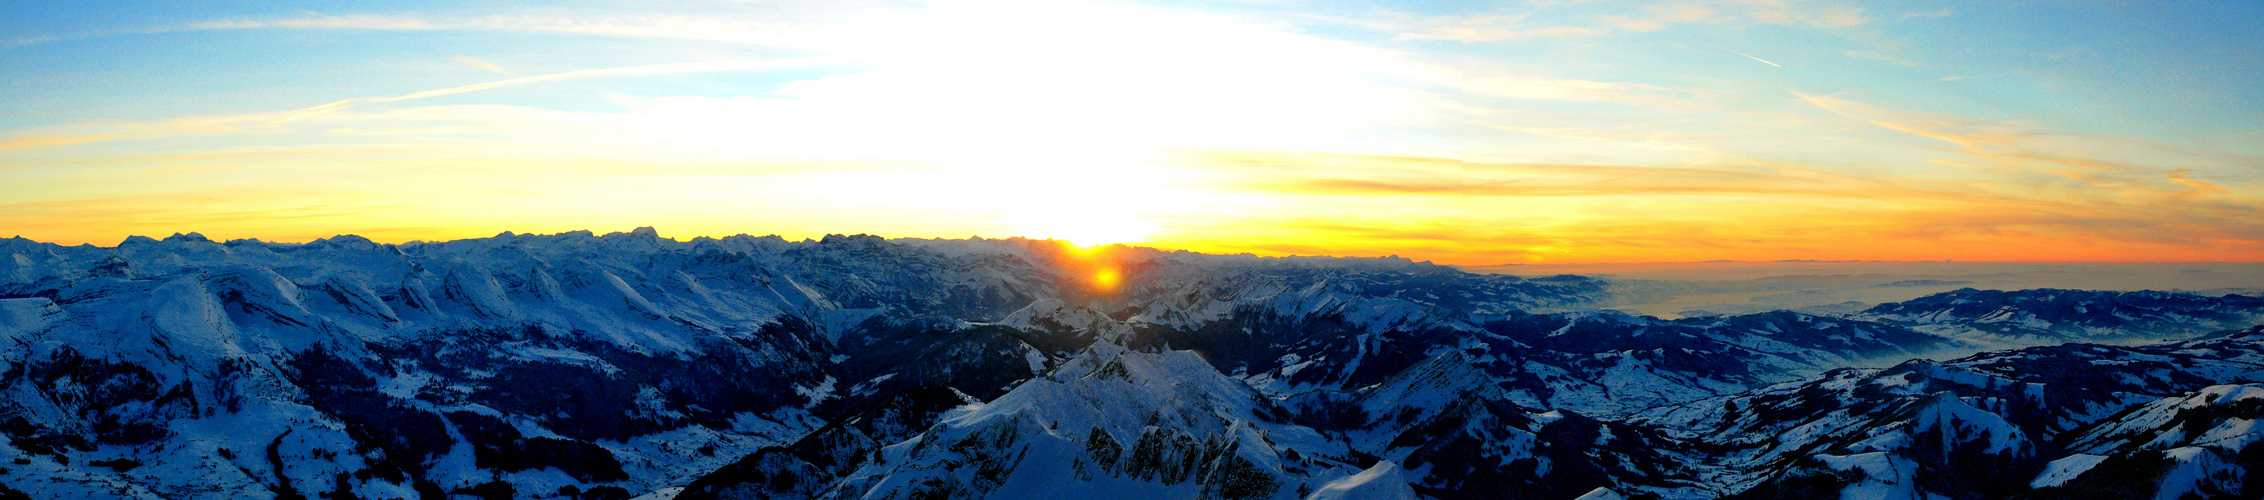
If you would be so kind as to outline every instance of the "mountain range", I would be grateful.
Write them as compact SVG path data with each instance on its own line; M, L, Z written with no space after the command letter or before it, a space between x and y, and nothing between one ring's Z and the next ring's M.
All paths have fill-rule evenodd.
M646 228L602 235L584 232L388 244L348 235L302 243L134 237L113 248L0 239L0 461L0 498L1034 498L1676 498L2220 496L2264 495L2264 451L2249 424L2264 406L2264 297L2158 292L1963 289L1831 316L1785 312L1663 319L1608 310L1610 282L1583 276L1514 277L1393 258L1252 257L1022 239L924 240L835 235L816 240L742 236L675 241Z

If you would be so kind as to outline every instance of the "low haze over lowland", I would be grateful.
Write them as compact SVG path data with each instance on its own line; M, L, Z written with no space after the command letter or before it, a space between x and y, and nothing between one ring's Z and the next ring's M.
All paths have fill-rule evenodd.
M0 13L0 499L381 500L1049 499L1304 500L1931 498L2258 498L2264 490L2264 260L2264 5L2234 2L1635 0L1500 2L832 1L22 3Z

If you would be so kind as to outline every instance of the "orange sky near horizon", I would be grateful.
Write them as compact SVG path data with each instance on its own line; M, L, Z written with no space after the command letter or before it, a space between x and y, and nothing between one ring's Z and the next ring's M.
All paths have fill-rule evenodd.
M62 244L115 245L127 236L183 233L292 242L352 233L386 243L654 226L667 238L773 233L792 239L863 233L894 237L1026 237L1258 255L1398 256L1455 265L1811 260L2055 262L2264 262L2264 97L2257 34L2228 23L2244 6L2140 5L2093 9L1865 1L1741 2L1647 0L1550 6L1455 2L1313 2L1294 6L941 0L882 5L783 2L758 6L586 6L528 10L413 3L332 13L236 6L157 6L112 17L57 14L43 26L0 26L0 53L21 63L1 70L0 177L0 233Z

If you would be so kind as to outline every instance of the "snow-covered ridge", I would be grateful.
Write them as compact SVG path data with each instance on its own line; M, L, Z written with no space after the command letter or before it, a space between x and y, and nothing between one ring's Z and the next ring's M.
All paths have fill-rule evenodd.
M1907 324L1781 312L1671 320L1581 309L1602 299L1600 280L1479 275L1402 259L1266 258L1117 247L1082 249L1036 240L891 240L861 235L799 241L745 236L677 241L646 229L601 235L580 232L387 245L348 235L301 244L209 240L194 234L131 239L115 248L0 241L0 456L13 463L0 481L38 497L219 498L359 495L365 498L619 498L652 492L768 498L1016 495L1062 488L1095 496L1290 498L1353 492L1465 499L1508 490L1551 499L1596 494L1691 499L1809 484L1829 475L1857 493L1904 492L1951 477L1978 486L1939 494L2023 492L2051 463L2068 486L2096 482L2069 446L2086 429L2166 398L2209 398L2210 404L2160 403L2182 415L2246 400L2208 386L2259 381L2254 331L2176 344L2129 347L2074 345L1991 352L1951 361L1902 361L1976 346L1932 332L1963 312ZM2175 449L2252 441L2230 416L2173 436L2142 411L2096 441L2099 460L2140 458L2131 437ZM2182 451L2171 458L2213 476L2244 466L2233 458ZM2238 298L2153 308L2167 318L2236 304ZM1984 481L1955 475L1960 468L2013 473ZM1098 269L1118 272L1114 287L1093 280Z
M2264 472L2254 455L2264 450L2264 429L2257 428L2257 420L2264 420L2264 384L2235 384L2213 386L2139 405L2074 433L2067 448L2075 454L2051 462L2030 484L2035 487L2066 495L2100 494L2109 492L2150 493L2153 498L2180 498L2190 494L2205 497L2255 496L2246 480L2249 475Z
M1033 306L1202 320L1218 311L1252 307L1359 314L1372 302L1399 311L1502 310L1593 302L1601 283L1577 278L1538 280L1476 275L1402 259L1258 258L1116 247L1097 253L1034 240L901 240L835 235L817 241L741 236L674 241L642 228L621 233L574 232L390 245L346 235L301 244L210 240L194 233L128 240L115 247L61 246L14 238L0 241L0 354L9 368L0 386L14 395L0 407L12 443L0 453L29 462L9 484L38 496L179 496L350 492L379 497L461 494L646 491L675 486L762 447L787 443L868 401L927 385L992 397L1056 364L1089 341L1128 333L1124 323L1097 313L1075 326L1008 318ZM1096 265L1124 268L1124 286L1098 290L1088 279ZM1436 298L1425 287L1460 290Z

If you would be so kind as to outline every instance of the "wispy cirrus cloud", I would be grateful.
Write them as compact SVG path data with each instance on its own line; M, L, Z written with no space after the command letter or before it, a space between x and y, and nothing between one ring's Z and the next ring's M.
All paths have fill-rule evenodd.
M450 59L475 68L494 73L512 76L523 76L515 72L510 71L492 62L477 58L461 55L453 55Z
M1398 38L1405 40L1436 40L1470 42L1489 42L1533 38L1553 38L1603 35L1611 32L1611 28L1596 26L1532 26L1525 22L1531 14L1514 15L1485 15L1461 17L1439 17L1412 19L1401 23L1385 24L1387 28L1399 31Z
M815 27L792 24L721 18L699 15L654 15L583 17L567 16L505 15L458 17L433 17L414 15L361 15L314 15L287 17L227 19L194 23L156 29L162 31L278 29L399 31L514 31L679 39L754 44L790 45L803 37L813 36Z
M792 59L710 61L661 64L580 70L520 77L475 84L423 91L400 95L349 99L268 115L254 115L207 121L216 124L247 121L268 124L286 123L360 105L415 100L526 85L594 78L763 70L834 63L839 60L820 58L796 58Z
M19 132L12 137L0 138L0 151L64 146L106 141L188 135L231 133L259 127L281 125L367 105L402 102L511 87L582 79L762 70L827 64L839 61L819 58L711 61L590 69L529 76L396 95L352 98L292 110L223 116L210 116L136 122L101 121L43 128Z
M1862 7L1836 2L1717 2L1672 0L1637 4L1546 4L1521 12L1426 16L1401 16L1380 21L1370 20L1363 23L1395 33L1399 40L1431 40L1475 43L1547 38L1590 37L1632 32L1636 33L1660 31L1679 25L1704 24L1786 24L1825 28L1846 28L1872 23L1871 15Z
M74 134L29 134L0 139L0 151L49 147L96 142L120 138L118 134L90 134L86 133Z
M1478 96L1547 101L1623 103L1670 109L1699 109L1714 106L1710 102L1718 93L1702 90L1676 88L1633 82L1620 82L1523 75L1499 69L1467 73L1457 80L1460 90Z
M1959 117L1893 111L1840 98L1807 96L1838 116L1859 116L1895 134L1868 140L1891 142L1912 137L1952 146L1944 152L1980 161L1974 166L1929 171L1879 165L1810 166L1742 160L1715 161L1702 168L1653 165L1495 163L1458 158L1253 152L1208 154L1195 160L1232 173L1238 188L1303 201L1300 206L1330 206L1329 199L1357 200L1381 209L1315 219L1288 212L1264 216L1309 233L1305 236L1345 247L1371 246L1375 255L1416 248L1460 262L1551 260L1574 254L1596 262L1729 259L1765 260L1820 253L1870 259L1959 254L1974 259L2242 260L2264 256L2264 201L2256 196L2254 177L2238 174L2264 164L2219 152L2165 153L2142 141L2067 134ZM1454 228L1430 227L1399 236L1362 223L1390 227L1417 220L1452 221ZM2108 146L2083 149L2055 145L2070 139ZM1428 241L1424 234L1459 237L1461 245ZM1243 247L1261 248L1278 243L1253 242ZM2239 186L2218 185L2244 178Z
M841 42L843 34L819 17L806 22L748 20L711 14L690 13L684 14L596 15L506 15L462 16L407 14L312 14L231 18L124 29L110 29L61 34L31 36L0 42L0 48L34 46L65 41L112 37L210 31L275 30L414 31L471 31L548 33L685 40L786 47L799 47Z
M1955 145L1955 150L1985 166L2005 172L2044 173L2077 180L2096 187L2111 187L2126 193L2177 193L2194 187L2174 180L2197 172L2253 179L2252 173L2264 169L2264 157L2195 147L2180 147L2120 137L2040 129L2009 121L1979 119L1953 115L1895 110L1843 98L1793 92L1797 98L1826 111L1882 128Z

